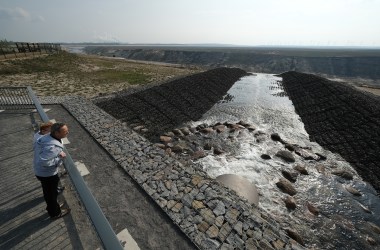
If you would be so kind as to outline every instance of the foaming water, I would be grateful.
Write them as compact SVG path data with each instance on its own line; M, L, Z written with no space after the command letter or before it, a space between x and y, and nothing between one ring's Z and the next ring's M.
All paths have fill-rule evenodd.
M210 176L214 178L223 174L235 174L246 178L256 185L259 192L259 207L267 211L284 227L289 226L297 230L306 238L309 246L346 249L348 240L354 242L348 249L368 247L367 236L376 237L370 230L367 221L380 225L380 200L372 186L362 181L350 164L339 156L323 149L316 142L311 142L302 122L297 114L291 101L283 92L280 82L282 78L267 74L255 74L244 78L234 84L222 101L216 105L204 115L202 119L194 124L203 123L213 124L226 121L237 122L241 120L255 125L259 131L265 132L265 136L258 140L252 133L240 138L241 148L237 154L227 154L220 156L210 155L200 160L201 165ZM315 153L319 153L327 157L327 161L307 161L300 157L296 156L296 163L286 163L274 156L277 151L285 149L283 145L270 139L271 133L278 133L285 141L304 147L309 147ZM277 188L276 184L282 176L281 170L291 170L295 165L300 163L305 165L310 175L299 175L294 185L298 192L294 197L297 203L297 209L289 212L282 200L287 196ZM330 173L337 169L345 169L355 174L353 181L347 181ZM346 190L349 185L362 192L362 196L354 196ZM306 207L311 204L319 209L320 213L316 216L310 213ZM325 173L317 172L316 165L325 165ZM261 158L262 153L272 156L272 160L265 160Z

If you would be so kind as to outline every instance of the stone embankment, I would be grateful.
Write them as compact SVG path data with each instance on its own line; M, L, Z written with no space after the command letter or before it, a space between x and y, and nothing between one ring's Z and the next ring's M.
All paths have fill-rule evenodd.
M189 76L168 82L136 93L123 95L107 100L102 99L96 104L101 108L116 118L122 121L127 122L130 127L137 127L148 139L156 139L165 131L170 131L174 128L188 121L196 121L217 102L222 98L236 81L247 74L245 71L235 68L218 68L209 71Z
M380 192L380 109L380 98L367 92L361 92L346 84L332 81L314 75L295 72L282 73L284 89L291 99L297 112L305 125L305 129L309 134L311 140L316 142L333 152L339 153L343 157L353 166L361 177L366 181L372 184L375 189Z

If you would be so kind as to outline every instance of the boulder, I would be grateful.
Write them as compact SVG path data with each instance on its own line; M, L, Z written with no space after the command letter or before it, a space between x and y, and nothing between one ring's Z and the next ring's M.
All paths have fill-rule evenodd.
M208 142L206 143L205 144L203 148L205 149L203 150L211 150L212 148L212 144Z
M271 134L271 138L274 142L275 141L283 142L283 141L278 133L275 133Z
M292 144L286 143L285 146L286 149L290 151L295 151L296 147L296 146Z
M172 141L172 137L163 135L161 136L160 137L160 141L164 143L168 143Z
M300 148L296 147L294 151L295 151L295 153L299 155L305 159L306 160L319 160L319 156L318 156L315 154L307 151L307 150Z
M353 178L353 174L345 170L341 169L340 170L336 170L331 173L338 176L339 176L347 180L352 180Z
M183 136L184 135L180 129L173 129L172 132L177 136Z
M288 236L303 246L305 245L303 240L301 236L294 230L292 229L289 228L285 229L285 230Z
M292 153L288 151L284 150L281 150L276 153L277 158L278 157L279 157L287 162L295 162L295 159Z
M205 128L202 128L200 131L205 134L212 133L214 131L213 128L209 127Z
M170 132L165 133L164 136L173 137L176 135L174 133L170 131Z
M137 132L141 131L144 127L144 125L140 125L133 128L133 130Z
M219 155L224 153L224 151L218 147L217 147L215 148L214 149L214 154Z
M283 176L291 182L294 182L292 183L296 182L298 176L298 172L294 171L283 170L281 171Z
M315 215L318 215L319 213L319 209L313 205L311 203L307 202L307 207L310 212Z
M251 132L256 130L256 127L252 125L249 125L251 126L245 127Z
M296 190L291 183L291 182L284 178L280 178L279 182L276 183L277 187L285 193L286 193L292 196L296 194L297 192Z
M295 197L289 196L287 196L284 200L285 204L287 208L292 210L296 209L296 202L294 198Z
M232 124L228 126L229 128L237 130L244 129L245 127L239 124Z
M241 120L242 121L240 121L236 124L239 124L245 127L251 126L250 125L250 124L246 122Z
M315 167L319 173L325 174L325 166L323 165L319 165L315 166Z
M259 195L257 189L255 185L245 178L234 174L224 174L217 177L216 176L216 180L229 188L233 190L239 195L245 198L250 202L248 203L254 204L257 206L259 203Z
M190 133L190 132L189 128L185 127L184 127L180 129L183 134L185 135L189 135Z
M160 143L156 143L153 145L162 149L165 149L166 147L164 144Z
M183 147L179 145L176 145L171 148L172 152L178 153L182 153L184 151Z
M356 189L350 185L346 185L345 187L347 191L354 195L355 196L361 196L362 194Z
M225 131L226 127L226 126L222 124L220 125L214 126L214 129L219 133L221 133Z
M262 154L261 157L262 159L267 160L271 159L271 156L267 154Z
M200 150L196 151L192 154L192 159L196 160L202 158L204 158L206 155L204 151Z
M308 171L306 170L305 166L298 164L294 167L295 170L304 175L308 175Z

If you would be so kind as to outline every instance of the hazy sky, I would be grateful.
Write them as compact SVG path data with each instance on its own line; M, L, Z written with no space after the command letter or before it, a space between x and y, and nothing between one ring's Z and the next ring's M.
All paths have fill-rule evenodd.
M234 0L96 0L67 0L63 1L51 0L0 0L0 39L34 42L108 42L151 43L217 43L243 45L324 45L363 46L380 46L380 0Z

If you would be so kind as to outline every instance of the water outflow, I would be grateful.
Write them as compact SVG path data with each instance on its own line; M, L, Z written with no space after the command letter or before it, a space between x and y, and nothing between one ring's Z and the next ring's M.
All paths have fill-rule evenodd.
M227 154L219 156L210 155L200 160L205 171L213 178L223 174L235 174L246 178L256 185L259 192L259 207L267 211L284 227L289 227L299 232L308 246L326 249L363 249L370 248L371 237L380 244L380 235L375 233L369 222L380 226L380 200L375 191L370 185L362 181L350 164L345 161L340 156L325 150L316 143L310 141L307 133L302 122L297 114L291 101L285 94L281 86L281 78L267 74L254 74L237 81L224 98L205 114L202 119L193 125L202 123L213 124L226 121L237 122L241 120L256 125L258 129L266 134L260 137L248 133L241 141L241 150L235 154ZM298 193L294 196L298 207L294 210L287 210L283 200L287 195L281 192L276 185L284 169L291 171L296 164L304 164L310 175L299 175L294 185ZM287 142L310 148L315 153L319 153L327 157L325 161L306 160L296 155L296 163L287 163L276 157L276 152L284 149L284 145L269 138L272 133L277 133ZM354 174L354 179L349 181L330 173L338 169L344 169ZM352 187L361 192L362 196L355 196L346 190ZM309 204L319 209L319 215L312 214L308 208ZM273 158L267 161L261 158L261 154L268 154ZM322 171L318 166L323 165L326 170Z

